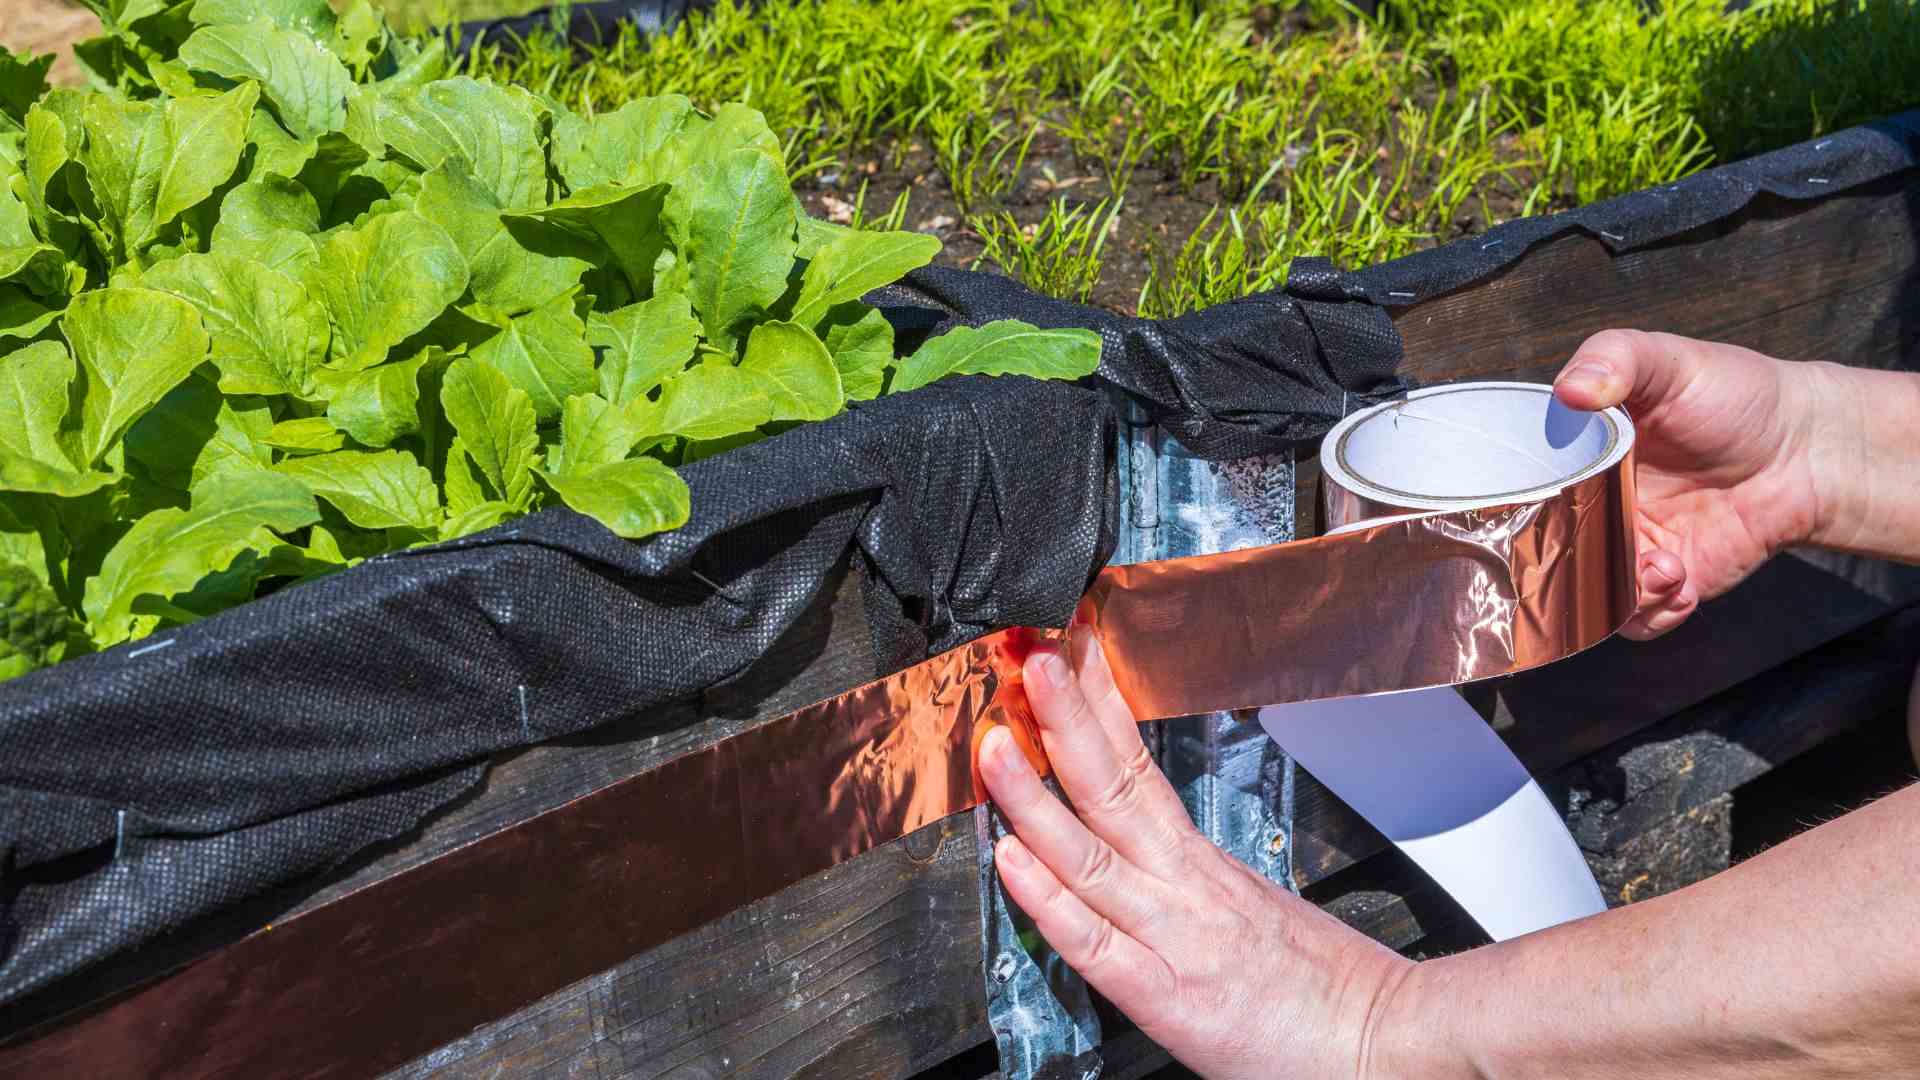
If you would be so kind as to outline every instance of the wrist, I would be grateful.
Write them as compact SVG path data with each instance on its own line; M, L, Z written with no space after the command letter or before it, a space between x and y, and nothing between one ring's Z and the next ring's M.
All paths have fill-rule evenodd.
M1453 984L1454 969L1467 954L1409 965L1383 986L1367 1019L1358 1074L1360 1080L1401 1080L1406 1077L1439 1080L1481 1080L1486 1074L1474 1064L1461 1011L1464 1003Z
M1813 508L1807 534L1789 540L1829 549L1911 559L1920 538L1914 527L1920 520L1912 479L1920 460L1915 433L1920 430L1920 375L1852 368L1830 363L1793 364L1807 395L1804 403L1806 478Z

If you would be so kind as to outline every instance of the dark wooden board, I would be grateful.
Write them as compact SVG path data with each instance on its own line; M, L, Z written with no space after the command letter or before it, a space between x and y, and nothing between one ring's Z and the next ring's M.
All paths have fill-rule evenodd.
M912 1074L990 1037L981 996L980 919L971 822L957 815L831 870L547 997L500 1023L490 1024L389 1074L395 1080L442 1076L548 1076L642 1077L734 1074L827 1077Z
M730 1072L897 1075L928 1065L984 1039L970 831L963 817L947 821L931 857L908 849L927 834L900 841L546 996L407 1067L409 1075L553 1074L650 1075L658 1060L690 1075ZM1636 325L1738 341L1780 355L1887 364L1915 339L1913 186L1895 183L1809 205L1763 201L1738 221L1615 260L1585 237L1554 240L1493 281L1398 314L1413 374L1422 379L1548 375L1585 334L1609 325ZM1911 596L1912 580L1862 564L1821 572L1787 564L1754 590L1751 603L1732 596L1668 652L1602 648L1534 684L1513 679L1485 704L1496 723L1536 768L1560 765L1855 628ZM874 675L856 597L842 589L760 671L706 702L706 724L657 735L662 717L640 717L591 739L533 750L501 765L483 790L404 845L372 858L286 910L354 903L355 890L427 862L562 803ZM1300 804L1303 877L1316 880L1379 848L1379 838L1324 794L1310 791ZM115 970L121 986L255 927L216 925ZM466 958L425 955L396 962L394 979L406 980L405 963L464 963ZM270 1050L275 1033L268 1027L255 1036Z

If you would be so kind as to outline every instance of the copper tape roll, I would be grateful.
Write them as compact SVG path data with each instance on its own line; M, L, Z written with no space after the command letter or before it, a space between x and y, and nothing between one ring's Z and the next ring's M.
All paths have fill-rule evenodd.
M353 1075L388 1068L538 998L816 873L983 801L973 750L991 726L1006 725L1042 772L1048 766L1022 686L1022 665L1036 643L1061 632L1008 628L619 782L265 930L27 1041L0 1047L0 1075ZM1075 615L1095 631L1123 694L1142 720L1468 682L1518 672L1572 654L1609 636L1635 607L1630 422L1617 411L1589 418L1568 452L1532 450L1533 466L1555 473L1567 452L1585 462L1559 483L1507 497L1456 493L1424 498L1356 478L1352 460L1426 460L1381 437L1418 422L1450 431L1427 411L1448 394L1504 394L1537 417L1546 388L1484 384L1427 391L1344 420L1323 445L1328 520L1346 531L1293 543L1102 570ZM1468 448L1482 437L1453 419Z

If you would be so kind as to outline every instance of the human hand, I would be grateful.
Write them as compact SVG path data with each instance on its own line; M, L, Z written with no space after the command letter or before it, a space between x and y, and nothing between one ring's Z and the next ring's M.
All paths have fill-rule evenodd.
M1555 393L1566 406L1589 411L1624 404L1636 427L1640 610L1621 632L1630 638L1649 639L1677 627L1703 601L1727 591L1779 550L1810 539L1820 514L1815 462L1820 423L1831 421L1821 399L1830 378L1823 365L1789 364L1737 346L1709 343L1662 333L1608 329L1583 342L1557 379Z
M1352 1077L1365 1075L1373 1026L1413 965L1221 852L1195 829L1176 793L1152 760L1092 635L1078 626L1071 660L1052 647L1037 650L1025 665L1025 683L1046 752L1074 810L1054 798L1004 728L981 740L979 768L994 801L1015 830L996 847L996 864L1005 889L1061 957L1159 1044L1190 1068L1208 1077Z

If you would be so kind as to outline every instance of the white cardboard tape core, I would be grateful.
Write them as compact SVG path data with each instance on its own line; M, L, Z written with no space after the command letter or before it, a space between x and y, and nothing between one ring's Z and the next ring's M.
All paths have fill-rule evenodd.
M1259 710L1261 725L1296 761L1392 841L1457 901L1494 940L1503 940L1605 910L1604 897L1556 809L1501 739L1453 688L1442 688L1271 706ZM1421 513L1535 501L1618 463L1632 445L1632 428L1619 413L1581 414L1558 405L1548 387L1518 383L1483 383L1431 388L1411 394L1405 401L1355 414L1328 432L1320 459L1328 479L1374 503ZM1341 522L1336 532L1389 519Z

